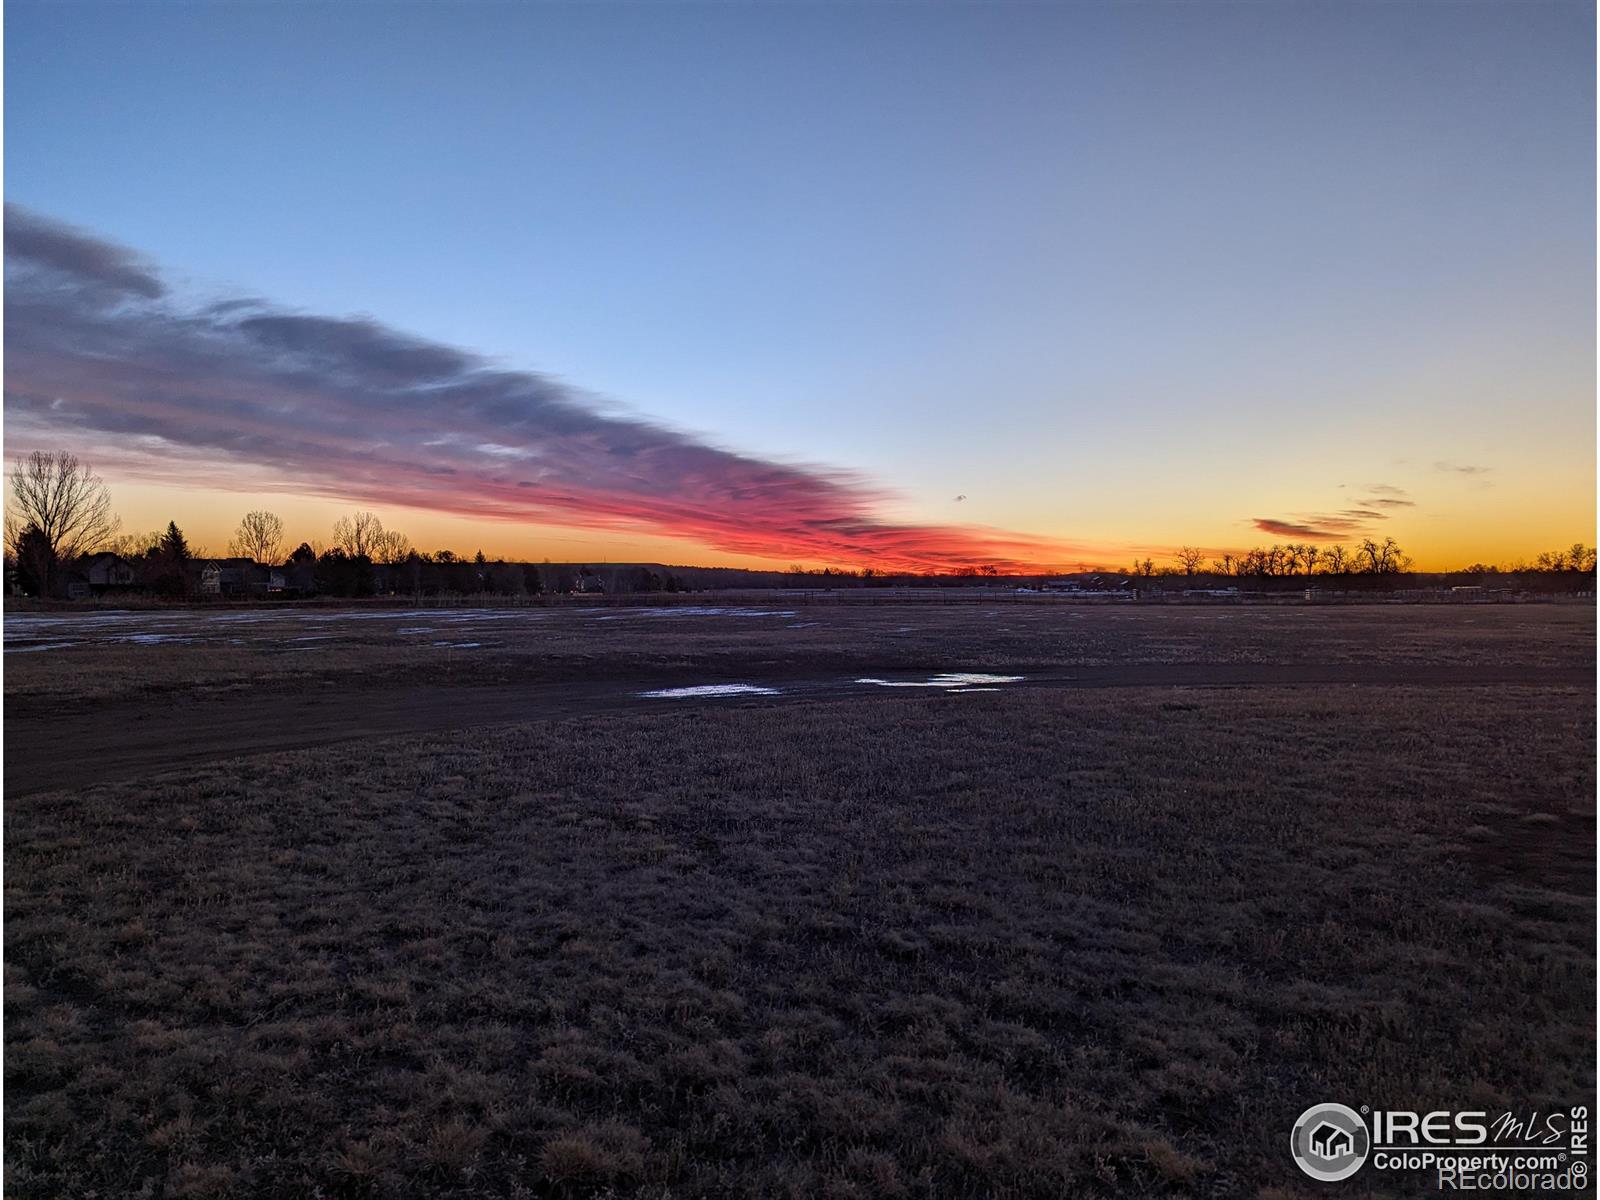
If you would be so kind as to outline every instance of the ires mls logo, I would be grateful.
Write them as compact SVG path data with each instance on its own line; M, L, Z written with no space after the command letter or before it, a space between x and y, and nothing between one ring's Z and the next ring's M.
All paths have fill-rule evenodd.
M1370 1160L1375 1170L1438 1171L1441 1188L1491 1187L1481 1180L1501 1180L1494 1187L1524 1185L1502 1181L1535 1180L1526 1186L1562 1188L1586 1186L1590 1127L1588 1107L1575 1106L1565 1111L1527 1113L1441 1110L1426 1112L1361 1108L1360 1112L1340 1103L1324 1103L1307 1108L1296 1121L1291 1132L1290 1152L1299 1168L1314 1180L1336 1182L1350 1177Z
M1369 1132L1362 1117L1347 1106L1335 1103L1325 1103L1308 1108L1296 1122L1291 1134L1291 1154L1303 1172L1320 1181L1335 1182L1352 1176L1365 1162L1371 1146Z

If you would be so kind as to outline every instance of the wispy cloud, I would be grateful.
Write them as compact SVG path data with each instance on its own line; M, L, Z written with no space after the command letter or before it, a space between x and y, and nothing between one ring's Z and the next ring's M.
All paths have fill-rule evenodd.
M310 315L244 296L186 305L138 255L9 204L6 208L6 402L11 446L64 445L96 451L97 464L150 478L220 487L273 487L375 504L392 503L497 520L664 533L738 554L936 570L979 562L1017 569L1058 565L1083 552L1049 540L977 527L898 523L881 516L886 495L853 473L743 454L646 420L604 412L575 389L540 374L506 369L469 351L417 338L369 319Z
M1314 541L1338 541L1352 536L1361 532L1360 522L1346 518L1334 517L1318 517L1290 520L1257 517L1251 520L1257 530L1279 537L1298 538Z
M1480 465L1460 464L1441 460L1433 463L1434 469L1441 472L1459 474L1469 476L1482 476L1491 473L1493 468Z
M1252 524L1259 531L1281 537L1330 542L1369 536L1373 533L1372 523L1389 520L1393 510L1415 508L1416 504L1405 488L1385 483L1369 484L1363 489L1367 494L1335 513L1297 513L1281 518L1252 518ZM1336 486L1344 490L1347 485L1342 483Z
M1380 508L1384 509L1411 508L1416 506L1415 501L1409 498L1409 494L1406 489L1391 484L1379 483L1370 485L1365 489L1370 494L1356 502L1361 506L1370 509Z

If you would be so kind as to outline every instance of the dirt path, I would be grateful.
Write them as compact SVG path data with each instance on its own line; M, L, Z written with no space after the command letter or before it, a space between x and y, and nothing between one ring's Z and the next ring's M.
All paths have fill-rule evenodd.
M946 694L940 687L888 687L851 680L767 680L747 676L740 679L622 682L376 690L339 689L316 694L243 696L220 700L148 699L53 715L8 713L5 720L4 795L9 798L47 790L112 782L216 759L300 749L359 739L537 721L628 710L675 711L687 705L756 705ZM1382 665L1128 664L1080 668L1027 678L1007 688L1202 687L1509 686L1594 688L1595 673L1589 668ZM723 682L756 684L777 689L777 694L659 700L640 695L645 689ZM883 678L910 684L928 677L884 674Z

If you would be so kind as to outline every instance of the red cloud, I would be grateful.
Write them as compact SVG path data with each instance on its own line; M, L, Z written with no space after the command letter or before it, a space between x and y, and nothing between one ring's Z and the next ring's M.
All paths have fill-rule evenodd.
M391 503L486 519L662 533L739 554L926 572L986 563L1011 572L1050 569L1082 554L1056 541L978 527L896 523L879 516L884 496L850 473L744 455L650 422L600 413L563 385L536 374L503 370L471 353L406 335L370 320L317 317L242 299L185 310L144 263L128 252L7 205L6 402L12 445L33 442L96 448L96 457L147 477L224 487L264 486L373 503Z

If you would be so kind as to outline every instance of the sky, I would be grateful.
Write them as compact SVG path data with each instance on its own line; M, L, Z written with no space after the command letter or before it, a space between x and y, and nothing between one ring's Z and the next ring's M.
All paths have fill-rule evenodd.
M530 3L11 3L5 7L6 453L73 448L105 477L127 530L178 523L216 553L247 509L281 512L292 540L326 540L338 514L370 508L421 546L533 559L917 567L1057 568L1269 543L1395 537L1423 569L1523 558L1595 536L1595 13L1591 3Z

